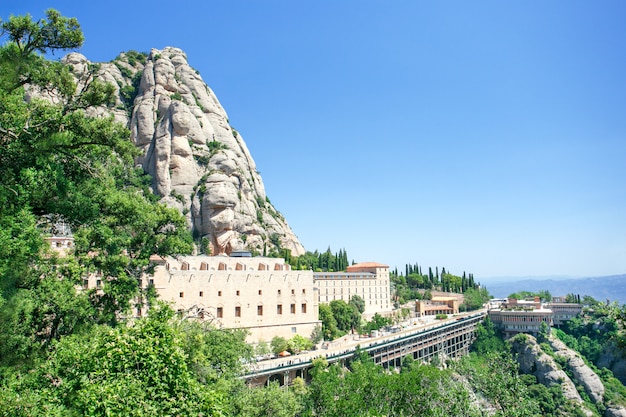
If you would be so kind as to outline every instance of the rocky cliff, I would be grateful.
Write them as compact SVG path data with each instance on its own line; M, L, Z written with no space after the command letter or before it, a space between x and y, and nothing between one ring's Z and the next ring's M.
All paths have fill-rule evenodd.
M626 417L626 408L605 399L605 387L601 379L584 361L578 353L568 347L553 335L548 339L550 355L545 352L532 335L522 335L525 337L516 337L511 340L511 346L517 357L521 372L535 375L539 382L547 386L560 385L564 395L567 399L573 402L588 416L595 415L583 401L575 386L581 387L595 405L600 405L600 409L604 409L603 415L607 417ZM561 369L555 358L562 358L561 361L565 363L565 369Z
M605 389L600 377L585 363L578 353L569 348L561 341L555 337L550 337L549 343L554 351L554 354L563 357L567 360L567 367L570 371L574 380L578 382L583 387L585 391L594 403L603 402Z
M165 204L178 209L185 215L199 247L212 254L227 254L234 250L247 250L260 253L288 249L295 256L304 254L304 249L281 214L274 207L266 195L262 179L240 133L230 126L228 117L217 98L198 73L188 63L185 53L180 49L168 47L162 50L153 49L148 55L131 52L122 54L111 63L98 64L97 77L115 86L117 94L116 102L109 108L91 109L93 114L102 115L113 113L116 120L128 126L131 132L131 139L141 152L136 162L153 178L153 190ZM73 53L65 56L64 61L71 66L79 84L89 81L89 69L94 66L81 54Z
M520 371L527 374L532 374L536 377L538 382L549 387L556 385L560 386L565 397L583 409L587 415L594 415L586 409L583 401L574 384L568 376L558 365L552 357L544 352L536 341L534 337L530 335L522 335L526 337L517 337L511 340L511 345L513 352L517 354L517 359L520 366Z

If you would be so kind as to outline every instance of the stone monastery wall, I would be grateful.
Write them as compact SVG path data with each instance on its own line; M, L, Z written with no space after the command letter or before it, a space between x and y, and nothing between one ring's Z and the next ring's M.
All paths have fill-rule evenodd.
M296 333L308 338L315 326L321 324L318 318L318 295L314 288L312 271L293 271L281 258L209 256L190 256L176 259L170 258L159 260L153 276L145 277L143 286L154 285L161 299L173 303L173 308L205 320L211 320L215 325L230 328L247 328L250 332L249 341L269 341L276 336L290 338Z

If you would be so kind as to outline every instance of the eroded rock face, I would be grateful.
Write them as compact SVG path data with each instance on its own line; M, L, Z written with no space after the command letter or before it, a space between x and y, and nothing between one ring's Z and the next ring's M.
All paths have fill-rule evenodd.
M555 337L551 337L549 341L550 345L554 350L555 354L565 357L568 359L567 366L576 381L583 386L586 392L594 403L602 403L605 389L600 377L588 366L584 362L578 353L567 347L562 341Z
M253 160L241 135L229 125L228 117L215 95L198 74L188 63L185 53L180 49L168 47L162 50L153 49L147 57L139 54L123 54L111 63L100 64L99 77L117 87L119 96L113 108L92 109L94 115L114 113L116 119L130 127L132 141L142 153L136 162L153 177L153 190L165 204L179 209L187 218L190 228L197 240L208 239L211 254L227 254L234 250L246 249L260 253L280 248L289 249L294 256L303 255L304 249L282 216L272 205L266 195L263 183ZM74 73L79 80L91 63L83 55L72 53L64 58L65 62L72 65Z
M524 373L535 375L539 383L547 386L560 385L564 395L567 399L573 401L577 404L582 405L583 401L574 384L564 371L560 369L558 365L552 357L544 353L532 335L525 335L524 342L518 341L511 344L514 352L518 354L517 359L520 366L520 370Z
M605 413L605 417L626 417L626 409L622 407L610 407L606 409Z
M560 384L565 397L577 404L584 413L589 416L596 415L587 408L576 389L572 380L558 365L552 357L544 352L534 337L524 334L524 338L512 339L512 349L516 353L521 372L534 374L540 383L549 386L556 384ZM587 365L577 352L568 347L556 337L550 336L548 342L555 356L565 358L567 369L571 374L574 381L583 388L585 392L594 403L603 404L606 408L603 416L612 417L626 417L626 409L619 404L605 403L604 393L606 389L599 376Z

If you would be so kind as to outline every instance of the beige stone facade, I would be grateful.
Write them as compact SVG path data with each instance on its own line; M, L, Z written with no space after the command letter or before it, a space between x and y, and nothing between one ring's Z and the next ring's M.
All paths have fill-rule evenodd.
M348 302L353 295L359 295L365 302L365 310L363 314L364 318L369 319L376 313L382 314L390 312L393 308L390 295L390 289L389 266L372 262L367 262L349 266L345 272L314 272L315 285L319 294L319 303L329 303L334 300L341 300Z
M417 317L429 316L442 314L451 315L459 313L459 299L456 297L434 297L430 300L417 300L415 306L415 312Z
M321 326L318 316L318 298L313 283L312 271L292 271L289 265L282 258L213 256L187 256L176 258L162 258L154 256L151 260L156 264L154 274L143 277L141 285L145 289L153 285L160 299L170 303L173 309L185 317L208 321L220 328L248 329L248 342L270 341L276 336L290 338L298 334L308 339L316 326ZM101 289L103 278L98 274L92 274L83 282L83 288ZM133 311L134 316L146 315L147 309L142 305L136 305Z
M309 270L293 271L283 258L252 257L246 252L234 252L229 256L186 256L175 258L152 256L151 261L156 264L153 274L144 276L141 283L143 290L153 285L160 299L171 304L174 309L186 316L210 321L218 327L247 329L250 333L248 342L270 341L276 336L290 338L297 334L308 338L316 327L321 325L318 306L320 302L328 303L334 300L349 301L352 296L359 295L365 302L364 318L368 319L376 313L390 313L393 308L390 295L389 266L371 262L349 266L346 272L331 272L314 273ZM54 236L48 239L53 250L64 254L73 247L73 238ZM101 291L105 278L99 273L92 273L84 279L81 289ZM133 315L140 317L147 312L146 306L135 300Z
M291 339L296 333L308 338L316 326L321 324L318 318L318 304L317 295L313 285L313 275L311 271L292 271L289 265L282 258L211 256L189 256L187 257L160 259L153 275L144 279L143 286L154 285L161 299L172 303L174 309L205 320L211 320L217 327L232 328L244 328L250 331L249 342L270 341L275 335Z
M543 307L538 297L533 300L525 300L507 299L507 303L502 303L499 308L491 309L488 311L488 315L492 322L503 331L506 337L510 337L518 333L528 333L536 335L539 333L542 323L546 323L547 327L552 327L553 323L553 313L550 309Z
M553 298L553 301L545 306L553 311L553 322L554 326L559 327L566 321L578 316L582 311L582 305L575 303L570 303L555 301L556 298Z

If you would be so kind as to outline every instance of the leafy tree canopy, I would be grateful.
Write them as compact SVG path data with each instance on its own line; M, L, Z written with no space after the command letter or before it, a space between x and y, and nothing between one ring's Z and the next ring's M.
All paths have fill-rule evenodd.
M138 280L150 266L150 256L187 253L191 250L191 238L181 213L156 203L148 188L150 180L144 173L134 168L133 160L137 151L129 139L129 131L110 117L91 117L86 110L92 106L107 106L112 100L115 88L98 80L98 65L93 65L75 78L68 67L60 62L47 60L42 54L75 48L82 44L83 36L76 19L63 17L56 10L47 10L45 19L34 22L30 15L12 16L1 24L0 71L0 315L2 364L28 364L52 347L52 342L94 322L115 324L130 306L129 301L139 294ZM62 222L70 226L74 235L75 250L67 258L60 258L51 253L44 239L49 233L46 225L50 222ZM75 288L87 274L97 271L103 276L103 293L76 293Z

